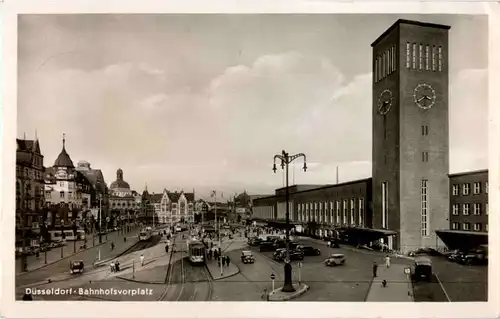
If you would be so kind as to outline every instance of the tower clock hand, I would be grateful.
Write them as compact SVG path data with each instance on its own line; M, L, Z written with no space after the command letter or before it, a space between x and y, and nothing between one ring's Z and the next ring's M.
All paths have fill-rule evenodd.
M422 100L426 98L425 94L424 96L418 99L417 102L421 102Z

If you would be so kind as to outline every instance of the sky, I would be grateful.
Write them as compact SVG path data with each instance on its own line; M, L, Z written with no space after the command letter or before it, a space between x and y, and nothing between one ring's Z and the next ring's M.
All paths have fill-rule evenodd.
M372 132L372 98L371 43L399 18L450 25L450 173L487 168L488 122L487 78L488 56L487 17L447 15L196 15L21 15L18 24L18 138L39 139L45 166L52 166L62 148L62 134L66 134L66 148L74 163L83 160L102 170L108 185L116 179L116 169L121 168L132 189L142 192L146 184L150 193L164 190L196 191L196 196L207 197L214 188L226 198L245 190L250 194L271 194L284 183L283 171L272 172L273 157L284 149L291 154L306 153L308 172L301 171L303 160L298 158L290 170L290 184L334 184L337 166L339 183L371 176Z

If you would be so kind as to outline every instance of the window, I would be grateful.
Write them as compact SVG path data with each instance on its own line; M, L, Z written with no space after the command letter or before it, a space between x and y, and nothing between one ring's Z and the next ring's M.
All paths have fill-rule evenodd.
M60 198L63 199L64 199L64 191L61 191L60 194Z
M470 185L469 183L465 183L463 186L463 195L469 195L470 191Z
M410 66L410 44L411 43L407 42L406 47L406 66L409 70Z
M426 45L425 62L425 69L427 70L431 69L429 67L429 56L430 50L429 45Z
M452 209L452 214L455 215L459 215L459 204L453 204Z
M485 182L485 193L488 194L488 182Z
M416 69L416 53L417 49L416 47L416 43L413 43L412 48L412 68L415 69Z
M364 217L364 199L362 198L360 198L358 202L358 221L360 226L363 226L364 224L363 215Z
M340 220L340 202L338 201L336 201L336 209L335 207L336 213L336 224L340 224L341 223Z
M333 224L334 222L334 204L333 202L334 201L330 202L330 223Z
M60 187L64 187L64 182L61 182L59 183Z
M435 71L436 69L436 48L434 45L432 48L432 71Z
M397 69L396 51L396 47L394 45L392 49L393 53L393 71L396 71Z
M481 231L481 223L475 223L474 226L474 231Z
M350 218L351 216L350 221L351 225L354 225L355 223L354 213L355 209L355 202L354 197L352 200L351 198L350 205Z
M452 193L454 195L459 195L460 189L459 185L458 184L454 184L453 186Z
M481 183L479 182L475 182L474 185L474 194L480 194L481 192Z
M377 82L378 82L378 58L374 60L374 81Z
M428 236L429 223L428 212L428 189L427 180L422 180L421 183L421 236Z
M73 196L72 192L68 192L68 199L72 199L73 198L72 194Z
M489 213L489 208L488 203L485 203L485 214L488 215Z
M438 49L438 71L441 72L442 70L442 49L441 45Z
M463 230L470 230L470 223L466 222L467 223L463 223Z
M378 57L378 80L380 81L382 78L382 62L381 57Z
M465 203L464 205L463 203L463 215L467 215L466 216L470 214L470 205L469 203Z
M383 79L386 75L386 53L384 52L382 56L382 77Z
M428 154L428 153L429 152L425 151L423 152L422 153L422 162L428 162L428 157L429 159Z
M459 230L460 224L457 222L453 222L452 225L452 230Z
M421 125L422 136L427 136L428 134L428 127L427 125L423 125L422 127Z
M387 71L386 73L388 76L391 72L391 67L390 65L391 61L390 56L390 50L387 50L386 57L387 61L386 65Z
M423 46L421 43L419 46L419 69L422 70L423 68Z
M386 182L382 182L382 228L388 228L388 183Z
M343 218L342 223L345 224L347 223L347 200L344 200L343 203Z
M481 215L481 204L479 203L474 203L473 206L473 214L476 215Z

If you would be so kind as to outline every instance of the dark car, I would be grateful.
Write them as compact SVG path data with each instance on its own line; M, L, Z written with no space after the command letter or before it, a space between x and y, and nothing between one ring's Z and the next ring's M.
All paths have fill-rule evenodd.
M296 260L303 260L304 258L304 253L301 251L297 249L292 249L294 250L290 250L290 259L291 261ZM286 258L286 249L279 249L273 254L273 258L276 260L280 261L284 261Z
M302 246L300 245L296 248L301 251L302 251L305 256L317 256L321 255L321 251L320 250L310 246Z
M248 239L248 245L251 246L259 246L262 241L260 238L256 237L253 237Z
M417 256L415 259L413 270L414 279L418 281L422 278L423 278L428 281L430 281L432 277L432 262L430 258L425 256Z
M274 245L276 249L282 248L286 248L286 241L282 239L278 239L274 241ZM289 248L292 249L296 249L299 244L298 242L290 242L289 244Z
M270 251L275 251L275 249L274 242L270 241L261 241L259 245L259 249L261 252Z

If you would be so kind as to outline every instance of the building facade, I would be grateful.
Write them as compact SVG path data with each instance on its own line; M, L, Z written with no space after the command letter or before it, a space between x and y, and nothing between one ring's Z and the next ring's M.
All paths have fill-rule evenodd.
M158 217L160 223L164 223L172 225L176 223L194 223L195 201L195 193L176 192L170 192L165 189L164 190L160 201Z
M141 211L141 204L137 202L138 193L131 189L129 184L124 179L123 169L118 169L116 175L116 179L110 186L110 221L114 227L124 223L128 223L136 219L136 215Z
M482 170L467 173L449 174L449 204L450 208L449 229L456 230L479 232L488 232L488 170Z
M42 217L42 211L45 205L44 196L44 169L43 162L44 158L41 152L38 139L32 140L20 139L16 139L17 148L16 153L16 241L27 236L26 231L39 230Z
M449 107L448 103L449 61L448 38L449 26L404 20L398 20L372 44L373 50L372 116L373 120L372 161L372 178L353 182L298 191L296 186L290 186L290 220L295 224L314 224L316 234L330 234L333 228L371 228L367 233L378 232L388 248L405 253L421 247L442 248L444 244L436 232L449 229L476 232L487 232L488 210L487 180L488 174L487 170L449 175ZM277 189L275 195L254 200L253 218L278 221L283 219L286 207L282 193Z
M45 199L47 210L43 218L48 228L70 226L75 223L79 224L86 220L91 204L93 186L84 174L76 170L72 161L65 148L65 138L63 138L63 143L61 152L55 161L53 166L46 169L44 178L45 180Z

